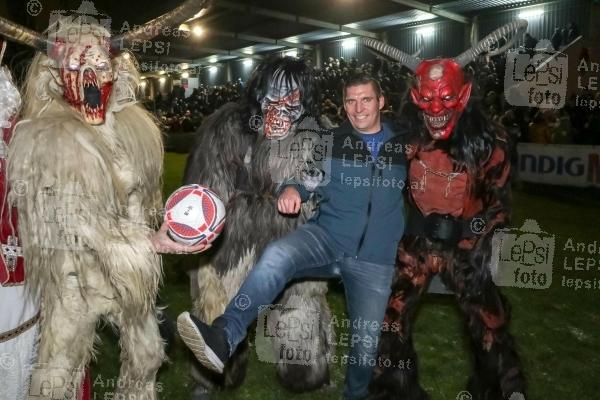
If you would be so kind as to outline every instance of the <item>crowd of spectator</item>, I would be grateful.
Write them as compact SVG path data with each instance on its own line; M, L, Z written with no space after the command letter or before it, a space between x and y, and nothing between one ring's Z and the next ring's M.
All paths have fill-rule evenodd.
M197 88L193 89L191 94L187 98L185 95L185 89L179 84L174 85L172 91L169 96L165 98L159 93L154 100L146 103L147 108L154 112L159 120L162 124L166 132L170 133L193 132L200 126L204 118L212 113L219 107L228 102L237 100L242 92L242 82L240 80L233 82L229 82L223 85L208 87L202 84Z
M480 96L485 111L489 117L500 123L519 137L519 141L543 144L588 144L596 145L600 144L600 115L596 112L590 112L590 109L577 104L577 96L581 104L583 98L589 104L590 100L594 100L600 104L600 93L584 90L571 94L562 108L517 107L508 103L505 97L504 80L507 56L497 56L485 63L476 64L471 70L474 75L474 92L476 97ZM584 51L579 57L584 57Z
M501 124L521 141L548 144L600 144L600 115L582 107L576 106L574 94L562 109L549 109L518 107L509 104L505 98L503 85L506 56L502 55L483 60L468 67L467 74L473 82L472 99L479 101L488 117ZM412 119L418 114L409 98L408 91L412 79L405 69L396 64L380 60L359 65L357 58L348 60L328 58L320 69L315 69L315 74L321 96L321 116L327 125L338 126L345 118L341 95L343 82L348 76L358 70L366 71L379 79L386 98L386 105L382 115L399 123ZM157 115L170 132L192 132L199 126L204 118L226 102L238 99L243 89L242 81L238 81L210 88L203 86L194 90L190 96L186 98L180 93L174 92L171 99L167 101L161 99L157 100ZM600 93L582 93L579 97L596 100L600 105ZM576 34L576 27L572 26L566 31L567 39Z

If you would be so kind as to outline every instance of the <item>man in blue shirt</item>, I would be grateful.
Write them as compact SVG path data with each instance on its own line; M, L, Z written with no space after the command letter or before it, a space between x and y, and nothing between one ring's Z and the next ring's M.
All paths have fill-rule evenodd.
M390 125L381 121L380 112L385 103L379 83L368 75L360 74L347 81L344 88L344 107L349 120L333 131L329 176L317 188L308 188L294 181L288 181L278 189L278 210L283 214L298 214L302 201L307 201L311 195L317 196L319 206L314 216L295 231L268 245L240 288L234 299L243 296L250 300L246 307L239 307L233 299L223 313L209 326L186 312L178 317L178 328L182 339L203 365L212 370L221 373L226 362L246 336L248 326L257 318L261 306L271 304L290 280L301 278L341 278L344 284L348 314L350 318L351 339L344 393L344 398L348 400L361 399L367 396L372 372L377 362L377 347L390 291L397 246L404 230L403 196L402 191L406 177L403 137L395 133Z

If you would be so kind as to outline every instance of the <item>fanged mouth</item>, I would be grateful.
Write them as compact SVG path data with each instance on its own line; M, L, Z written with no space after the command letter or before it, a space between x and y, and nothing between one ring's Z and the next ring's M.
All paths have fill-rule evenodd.
M426 114L424 114L425 121L430 128L435 129L441 129L445 127L448 123L452 117L452 113L450 112L439 116L433 116Z
M97 119L103 117L104 108L101 97L101 91L96 80L96 74L90 70L85 70L83 77L83 106L86 114L92 118Z
M291 122L289 120L280 118L272 118L267 120L267 122L265 125L265 132L267 137L272 138L279 138L285 136L289 131L291 126Z

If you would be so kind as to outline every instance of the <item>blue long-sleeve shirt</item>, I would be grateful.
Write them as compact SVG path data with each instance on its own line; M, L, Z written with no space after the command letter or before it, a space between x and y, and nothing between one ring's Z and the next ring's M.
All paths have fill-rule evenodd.
M382 124L383 139L379 146L377 156L372 155L361 135L353 129L348 121L333 131L330 165L322 184L313 191L318 198L318 210L308 222L317 224L329 233L340 249L347 255L369 262L394 265L397 246L403 234L405 225L403 198L403 190L406 178L406 165L404 135L395 133L387 122ZM310 192L305 186L295 181L285 183L280 190L289 185L294 185L298 190L303 201L309 200Z

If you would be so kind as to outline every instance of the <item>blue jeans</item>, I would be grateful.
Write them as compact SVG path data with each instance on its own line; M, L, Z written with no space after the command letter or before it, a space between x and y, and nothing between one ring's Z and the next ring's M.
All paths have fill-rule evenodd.
M361 338L362 340L347 341L351 346L345 380L344 399L360 399L368 394L368 387L377 357L377 347L384 315L390 293L394 266L370 263L346 256L338 250L329 235L320 227L309 222L280 239L268 245L240 288L237 294L228 305L223 316L227 324L225 330L232 354L246 336L248 327L257 318L260 305L270 305L283 290L289 281L300 278L341 278L344 284L348 314L350 319L350 338Z

